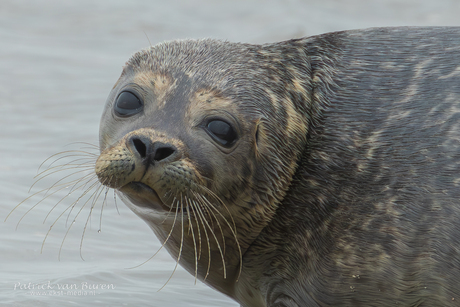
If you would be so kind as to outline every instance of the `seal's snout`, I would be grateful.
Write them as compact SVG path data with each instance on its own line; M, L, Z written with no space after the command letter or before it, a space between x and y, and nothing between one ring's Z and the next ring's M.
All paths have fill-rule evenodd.
M172 144L159 141L152 141L149 137L145 136L133 135L127 141L127 145L133 154L138 156L144 163L149 164L155 164L159 162L164 162L168 163L173 162L179 159L180 155L176 147Z
M112 146L104 150L97 160L95 170L99 180L104 185L113 188L118 189L132 182L141 182L152 188L151 184L158 182L158 178L162 178L166 169L174 169L180 161L183 157L184 153L183 146L177 139L167 138L150 129L144 128L128 133L119 141Z

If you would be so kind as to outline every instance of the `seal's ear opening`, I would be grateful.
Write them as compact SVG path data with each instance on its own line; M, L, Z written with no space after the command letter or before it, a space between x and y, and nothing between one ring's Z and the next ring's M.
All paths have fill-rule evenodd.
M260 127L259 123L256 128L255 139L256 145L258 145L259 141L259 125Z

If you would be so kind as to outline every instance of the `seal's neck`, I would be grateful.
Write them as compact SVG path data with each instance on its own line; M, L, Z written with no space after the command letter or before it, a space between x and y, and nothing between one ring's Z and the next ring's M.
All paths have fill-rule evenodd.
M330 201L332 199L326 185L322 183L322 179L309 171L306 165L308 161L303 160L285 198L278 208L270 224L265 227L257 238L246 252L243 261L243 273L236 286L235 295L242 306L266 306L267 302L270 302L272 297L276 297L276 285L280 285L298 278L299 267L307 268L307 271L314 270L315 262L327 254L328 245L323 243L327 238L327 229L333 215L334 208Z
M304 89L311 92L307 116L309 125L306 145L298 161L298 166L285 196L277 208L275 214L268 225L261 232L248 249L243 260L243 273L236 287L235 294L242 306L264 306L275 303L276 298L280 293L275 289L280 285L284 285L289 281L299 279L299 266L305 272L312 272L316 269L315 264L321 261L321 257L326 257L328 250L332 245L327 242L332 242L328 229L337 211L335 198L340 188L330 184L334 174L323 159L324 153L320 151L321 145L321 136L324 122L323 113L329 106L328 98L335 87L332 76L335 72L333 67L340 56L340 52L327 52L338 47L333 44L324 44L321 49L307 39L297 42L304 45L309 63L311 64L311 88ZM328 54L335 54L337 58L330 58Z

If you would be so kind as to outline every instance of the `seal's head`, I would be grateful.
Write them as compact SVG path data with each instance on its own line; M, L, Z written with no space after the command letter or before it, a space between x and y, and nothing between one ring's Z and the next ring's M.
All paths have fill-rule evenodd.
M244 253L271 219L288 191L306 141L309 119L310 68L304 50L291 41L288 49L284 49L282 44L261 46L229 43L211 40L187 40L160 44L135 54L127 63L120 78L109 95L100 125L100 143L101 153L96 165L96 172L101 183L119 191L128 206L150 226L169 251L185 268L210 285L233 297L233 286L240 273Z

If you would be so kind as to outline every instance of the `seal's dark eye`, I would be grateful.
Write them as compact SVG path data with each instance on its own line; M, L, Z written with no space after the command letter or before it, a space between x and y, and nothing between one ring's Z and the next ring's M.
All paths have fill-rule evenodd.
M136 95L131 92L127 91L122 91L119 95L116 100L114 107L114 109L117 115L120 116L124 117L133 115L141 111L143 107L143 103L141 101Z
M213 120L208 123L206 127L211 136L218 142L222 145L228 147L226 146L231 146L235 141L237 137L237 135L235 131L232 127L231 125L224 121L220 120Z

